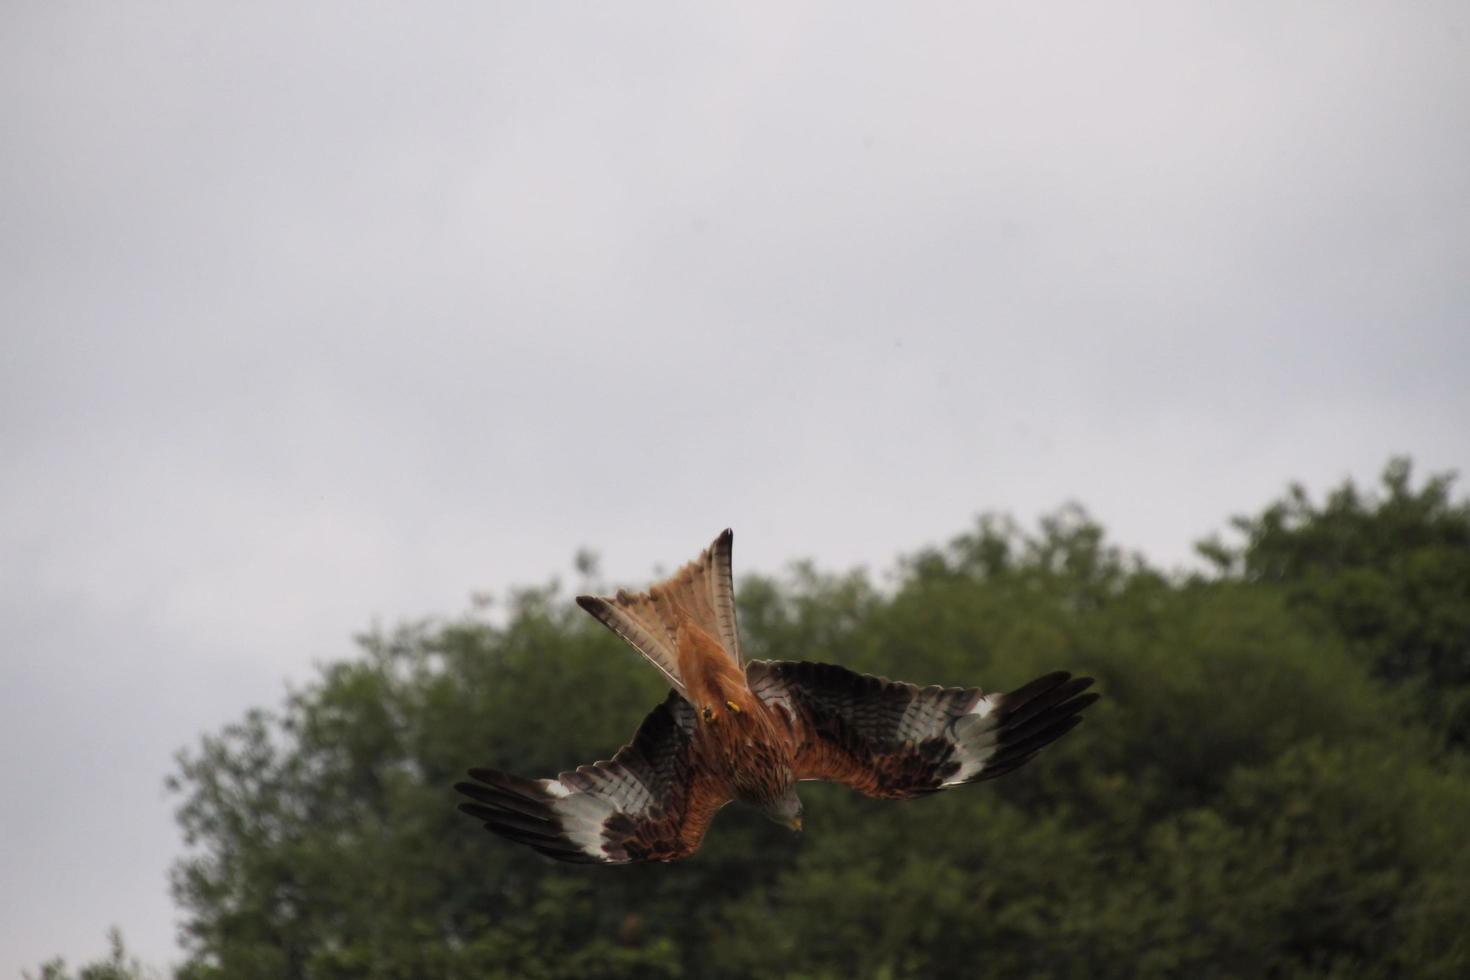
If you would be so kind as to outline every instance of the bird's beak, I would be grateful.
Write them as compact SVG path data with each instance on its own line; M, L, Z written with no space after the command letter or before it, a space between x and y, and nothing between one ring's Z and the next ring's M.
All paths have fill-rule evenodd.
M800 815L793 817L789 824L790 829L796 832L801 832L802 828L802 817Z

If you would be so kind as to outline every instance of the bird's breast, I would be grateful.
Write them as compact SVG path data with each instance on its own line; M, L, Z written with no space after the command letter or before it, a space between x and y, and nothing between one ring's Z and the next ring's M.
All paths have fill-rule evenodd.
M783 729L769 724L767 719L748 712L727 714L714 723L703 726L705 755L710 764L723 775L739 797L756 800L769 799L783 791L791 782L793 748Z

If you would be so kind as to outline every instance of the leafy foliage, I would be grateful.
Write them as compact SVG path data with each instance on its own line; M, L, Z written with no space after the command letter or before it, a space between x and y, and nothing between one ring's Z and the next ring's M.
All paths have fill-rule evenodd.
M858 572L834 577L800 565L785 579L741 579L741 628L752 657L823 660L924 683L1014 686L1057 666L1095 675L1104 697L1085 724L1025 769L994 783L903 804L869 801L832 785L804 784L807 834L796 836L737 806L722 812L700 854L676 865L603 868L558 865L486 833L455 812L451 785L468 765L484 764L538 776L611 754L662 695L658 676L552 588L517 593L499 624L472 617L361 637L362 656L330 666L276 711L256 711L179 757L180 821L194 852L175 869L174 888L188 925L184 978L934 977L1461 977L1470 971L1463 919L1470 891L1470 768L1424 720L1424 693L1462 685L1467 504L1451 502L1445 477L1414 490L1405 463L1392 466L1381 499L1344 488L1319 507L1297 491L1256 518L1238 520L1244 544L1207 546L1220 565L1215 577L1168 577L1116 549L1080 509L1060 511L1032 533L990 518L945 546L913 554L884 588Z
M1238 517L1232 522L1245 541L1233 548L1213 539L1200 547L1228 576L1283 588L1295 606L1342 638L1350 650L1381 679L1419 688L1422 707L1451 744L1470 747L1470 500L1453 501L1451 474L1432 476L1415 489L1408 459L1395 459L1383 470L1381 494L1365 494L1348 481L1317 505L1300 485L1254 517Z
M37 974L22 971L25 980L149 980L154 974L146 969L138 960L128 954L120 931L114 927L108 934L109 951L106 957L81 967L75 972L70 971L59 956L41 965Z

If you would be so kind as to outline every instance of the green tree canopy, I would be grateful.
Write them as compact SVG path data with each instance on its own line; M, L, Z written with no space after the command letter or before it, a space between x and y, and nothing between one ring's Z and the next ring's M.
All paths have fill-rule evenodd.
M1384 500L1339 494L1320 509L1297 494L1244 529L1242 548L1215 547L1224 575L1172 578L1119 551L1080 510L1061 511L1032 532L989 518L945 546L913 554L881 588L862 572L834 576L800 565L788 577L740 580L741 627L750 656L828 661L918 682L1009 688L1056 667L1095 674L1104 697L1084 725L1023 770L996 782L905 804L868 801L837 786L805 785L807 834L797 837L738 807L721 812L701 853L681 864L608 868L558 865L486 833L457 813L451 785L470 764L542 776L613 753L663 694L657 675L550 586L513 595L502 618L417 624L360 638L361 656L329 665L277 710L253 712L179 757L180 822L193 849L173 875L188 934L184 978L928 977L954 975L1010 977L1461 977L1470 965L1462 918L1470 897L1470 775L1460 754L1444 756L1412 696L1379 680L1392 674L1374 653L1417 635L1425 671L1447 667L1464 594L1448 575L1467 508L1449 501L1447 481L1412 490L1406 470ZM1389 600L1421 611L1396 619L1393 635L1360 630L1342 577L1378 570Z
M1297 609L1341 638L1349 650L1380 679L1417 686L1426 715L1453 745L1470 746L1470 501L1452 498L1453 475L1433 475L1416 488L1408 459L1395 459L1384 469L1379 493L1363 492L1349 480L1317 504L1300 485L1256 515L1236 518L1233 523L1243 541L1233 547L1215 540L1200 546L1226 576L1281 588Z
M73 973L62 958L57 957L41 965L37 973L23 972L24 980L149 980L156 975L128 953L120 931L114 927L108 934L109 951L105 957L82 966Z
M189 980L378 978L863 977L1464 977L1470 970L1463 920L1470 888L1470 753L1470 702L1470 508L1443 475L1415 484L1406 461L1393 462L1375 493L1346 484L1319 504L1297 487L1255 516L1236 519L1237 543L1205 543L1215 575L1167 575L1120 551L1080 509L1062 510L1031 531L990 517L944 546L913 553L881 585L860 571L835 576L801 564L783 578L743 577L738 593L745 648L752 657L821 660L918 682L1009 688L1056 667L1094 674L1104 697L1082 726L1028 767L999 781L904 804L869 801L834 785L804 785L807 833L799 838L739 807L724 810L695 858L671 865L608 868L559 865L490 835L457 813L451 784L472 764L543 776L614 752L663 694L658 676L552 586L516 592L493 621L481 613L360 636L358 656L331 664L277 708L256 710L181 754L172 785L189 851L172 875L189 954L178 975ZM46 980L137 980L146 974L114 937L110 955L73 973L58 959L40 968ZM576 562L582 577L599 574L590 552Z

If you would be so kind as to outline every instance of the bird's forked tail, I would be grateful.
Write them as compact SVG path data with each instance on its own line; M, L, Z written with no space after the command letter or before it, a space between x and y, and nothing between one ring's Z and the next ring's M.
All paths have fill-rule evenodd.
M740 652L731 567L733 531L726 529L699 557L647 592L631 593L621 590L611 597L585 595L576 597L578 604L654 664L680 693L687 696L686 682L679 665L679 630L681 623L692 623L712 638L737 669L743 670L744 662Z

